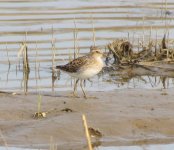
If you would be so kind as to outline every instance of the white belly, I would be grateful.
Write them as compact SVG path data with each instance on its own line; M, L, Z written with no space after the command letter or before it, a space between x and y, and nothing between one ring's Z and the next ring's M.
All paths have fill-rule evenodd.
M79 78L84 79L90 78L96 75L100 72L102 68L94 68L96 69L92 68L88 68L90 69L87 69L82 72L81 73L79 76Z
M70 76L81 79L85 79L90 78L94 76L99 73L102 69L102 67L97 67L93 68L88 68L77 71L79 72L73 73L68 73Z
M85 79L90 78L94 76L99 73L102 69L104 65L102 59L100 58L98 58L96 62L92 64L93 63L85 65L80 68L79 69L77 72L72 72L74 73L67 72L70 76L81 79Z

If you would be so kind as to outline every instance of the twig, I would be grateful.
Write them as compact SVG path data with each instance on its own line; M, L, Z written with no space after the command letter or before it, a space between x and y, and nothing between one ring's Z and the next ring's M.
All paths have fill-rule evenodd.
M11 65L10 61L9 56L7 45L7 41L6 43L6 47L7 55L8 59L7 57L8 61L8 65L9 63L8 68L7 79L7 83L8 81L9 73Z
M93 38L94 46L96 46L96 40L95 31L93 19L92 14L91 16L91 20L92 26Z
M74 59L78 57L79 53L79 49L77 45L78 45L77 42L78 41L77 37L78 31L77 30L76 21L74 17L74 28L75 26L74 31Z
M55 56L55 47L54 34L54 29L52 25L52 37L51 41L52 47L52 69L54 72L54 68Z
M41 113L41 109L42 97L40 93L39 92L38 99L38 111L37 109L39 115L40 111Z

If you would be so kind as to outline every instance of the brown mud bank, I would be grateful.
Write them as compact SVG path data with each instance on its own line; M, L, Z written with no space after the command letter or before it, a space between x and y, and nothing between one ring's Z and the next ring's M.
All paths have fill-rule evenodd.
M38 96L34 94L22 95L12 95L8 93L0 93L0 129L8 146L26 147L47 148L51 145L57 145L57 149L87 149L84 129L82 123L82 114L86 115L89 127L97 129L102 133L102 137L99 139L93 139L93 143L100 145L129 145L140 144L172 143L174 140L174 102L173 98L174 96L173 89L161 90L133 89L125 89L123 90L118 90L106 92L88 92L88 95L96 96L96 99L72 98L67 96L71 92L57 92L53 97L50 93L42 95L42 111L47 113L47 117L42 119L33 119L33 115L37 110L37 102ZM4 142L1 137L0 143L4 146ZM70 110L72 111L65 111Z

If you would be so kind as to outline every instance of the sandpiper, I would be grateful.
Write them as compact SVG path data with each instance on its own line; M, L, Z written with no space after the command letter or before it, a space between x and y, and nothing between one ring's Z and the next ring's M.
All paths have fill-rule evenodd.
M74 86L73 95L77 97L77 85L80 80L80 86L81 88L85 98L87 98L86 94L83 88L83 81L92 77L99 73L102 69L104 65L103 60L102 61L103 54L101 50L100 49L96 47L92 47L90 53L85 56L79 57L77 58L65 65L56 66L56 69L59 69L67 73L71 76L77 79Z

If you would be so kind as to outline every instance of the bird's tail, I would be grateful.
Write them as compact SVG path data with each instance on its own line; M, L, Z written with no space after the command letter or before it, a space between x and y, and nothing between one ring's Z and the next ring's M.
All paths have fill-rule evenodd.
M61 66L56 66L56 69L59 69L63 71L67 71L67 66L65 65L59 65Z

